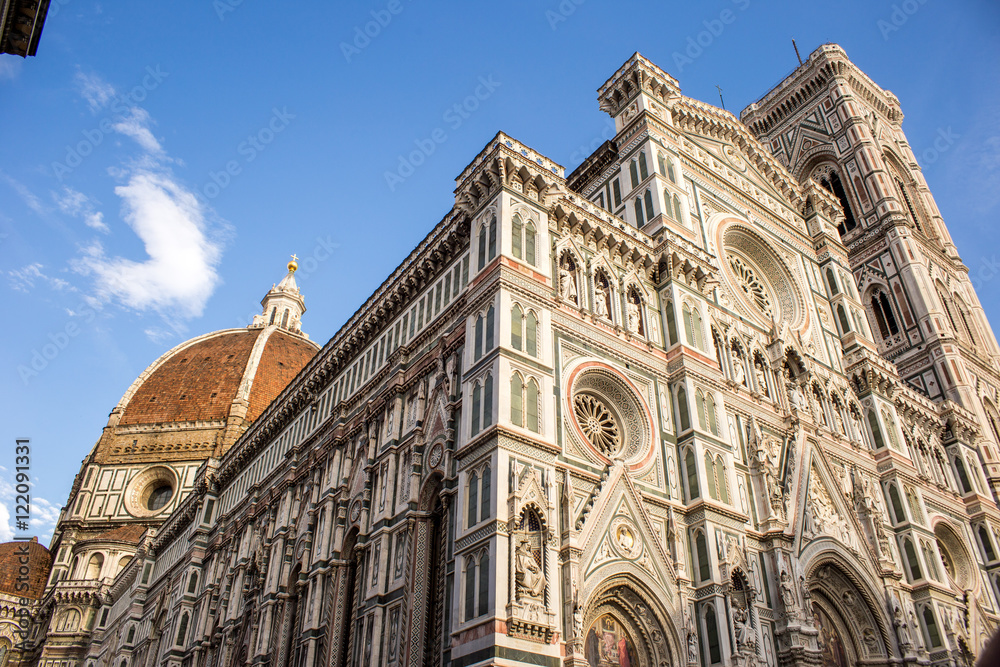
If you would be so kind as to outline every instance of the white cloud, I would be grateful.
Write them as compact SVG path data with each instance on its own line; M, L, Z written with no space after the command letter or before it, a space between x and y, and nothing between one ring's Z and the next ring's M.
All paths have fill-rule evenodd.
M71 268L79 274L94 277L94 308L113 301L135 310L153 310L168 320L192 318L200 315L220 280L217 269L221 256L222 244L215 239L209 223L213 212L175 177L168 165L175 164L149 129L153 121L145 109L134 105L111 126L114 132L133 139L142 153L129 163L108 168L109 175L126 183L115 188L115 194L122 199L122 216L144 245L147 259L139 261L109 254L101 242L94 240L82 247L80 256L71 262ZM82 217L88 227L108 233L109 227L88 197L68 188L55 198L63 211ZM97 76L80 74L77 78L83 95L92 109L103 107L116 97L116 90ZM169 322L176 330L179 323Z
M114 192L122 198L125 220L144 243L149 259L139 262L121 257L107 257L100 243L91 244L73 265L78 272L95 277L98 298L105 302L116 299L128 307L138 310L152 309L166 316L172 314L187 318L199 316L219 281L216 269L222 249L207 236L204 209L195 196L166 175L142 170L132 175L127 185L117 187Z
M52 289L76 291L67 281L46 275L42 270L45 267L40 263L32 263L21 268L8 271L8 278L12 289L23 292L30 292L35 286L36 282L41 282L49 285Z
M37 197L23 184L5 173L0 172L0 175L8 184L21 198L27 206L33 210L36 214L43 215L47 213L45 208Z
M116 96L116 90L112 85L106 82L99 76L95 74L86 74L78 72L75 78L76 83L80 91L81 96L86 100L91 111L95 113L107 105Z
M150 119L147 111L139 107L132 107L128 115L120 119L113 125L113 129L121 134L132 138L146 151L151 154L162 154L162 148L149 129Z
M61 211L75 217L82 217L85 225L100 232L106 233L110 231L108 226L103 219L103 213L95 210L95 203L84 194L64 185L62 193L52 193L53 198Z

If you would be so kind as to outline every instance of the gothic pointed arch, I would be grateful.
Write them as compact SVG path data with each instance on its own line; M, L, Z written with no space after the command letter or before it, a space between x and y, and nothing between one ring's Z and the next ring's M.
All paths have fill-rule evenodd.
M671 619L677 616L676 611L665 607L660 597L631 571L624 571L600 582L586 594L582 622L584 657L592 664L627 664L638 667L682 664L684 655L678 633ZM628 663L623 659L627 655Z

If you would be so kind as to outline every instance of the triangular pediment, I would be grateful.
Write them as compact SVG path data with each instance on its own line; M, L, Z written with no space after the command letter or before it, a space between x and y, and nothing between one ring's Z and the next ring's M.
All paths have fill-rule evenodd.
M607 566L623 567L634 566L656 579L672 601L676 575L663 545L663 537L659 535L645 510L640 492L626 473L624 466L617 465L604 485L593 508L586 519L580 535L581 555L581 574L585 580L596 575Z

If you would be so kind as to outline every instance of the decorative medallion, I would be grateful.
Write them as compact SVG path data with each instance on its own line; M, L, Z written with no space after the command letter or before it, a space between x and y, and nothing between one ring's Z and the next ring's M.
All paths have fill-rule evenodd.
M351 506L350 513L349 517L352 523L357 523L360 518L361 510L361 499L356 499Z
M435 443L432 447L428 455L428 466L431 468L438 468L442 462L444 451L443 445L440 443Z

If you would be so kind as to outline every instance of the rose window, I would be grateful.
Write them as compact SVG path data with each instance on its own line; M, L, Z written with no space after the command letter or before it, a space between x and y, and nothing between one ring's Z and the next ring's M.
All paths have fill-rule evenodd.
M773 314L771 299L764 285L753 269L738 256L733 255L728 259L739 286L748 298L766 317L771 318Z
M581 429L591 444L604 454L610 456L620 449L622 441L620 428L614 415L608 407L596 396L589 394L578 394L574 399L574 412Z

